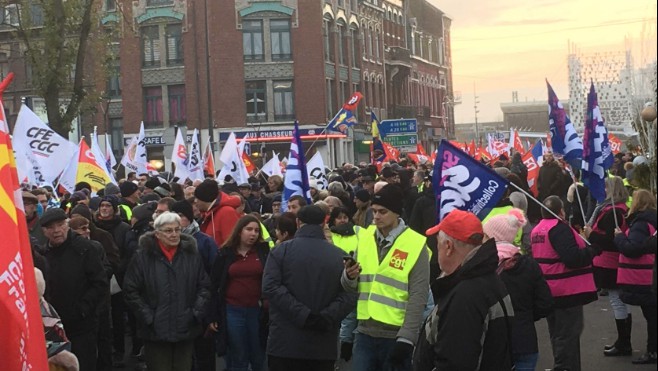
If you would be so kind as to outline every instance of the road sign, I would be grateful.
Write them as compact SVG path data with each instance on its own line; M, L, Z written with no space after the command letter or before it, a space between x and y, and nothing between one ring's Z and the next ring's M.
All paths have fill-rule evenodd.
M379 131L382 138L391 135L413 134L417 133L417 119L401 119L399 120L384 120L380 122L379 127Z
M416 152L417 148L417 134L405 134L403 135L397 135L393 136L393 135L383 138L383 141L397 148L403 152Z

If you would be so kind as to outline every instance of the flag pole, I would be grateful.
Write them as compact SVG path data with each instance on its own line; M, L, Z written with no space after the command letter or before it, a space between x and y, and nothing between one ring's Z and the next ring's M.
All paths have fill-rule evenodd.
M322 131L318 134L317 135L315 139L311 144L306 150L305 154L305 158L309 153L311 148L312 148L319 138L319 137L323 135L327 130L328 122L327 124ZM338 118L338 117L342 110L342 108L338 110L338 111L336 114L329 122L331 122Z
M586 217L585 215L582 200L579 193L578 189L578 185L575 179L573 177L572 179L573 181L576 186L576 190L575 192L578 200L579 206L583 220L583 228L587 223Z
M533 196L515 184L511 182L508 184L512 186L517 190L525 195L531 199L548 212L559 220L564 222L567 223L564 219L560 217ZM579 234L578 235L586 244L591 246L591 244L586 238Z
M619 229L619 225L617 215L616 217L615 202L616 204L615 196L616 186L616 182L611 182L612 190L611 188L612 197L611 195L612 208L612 212L616 229Z

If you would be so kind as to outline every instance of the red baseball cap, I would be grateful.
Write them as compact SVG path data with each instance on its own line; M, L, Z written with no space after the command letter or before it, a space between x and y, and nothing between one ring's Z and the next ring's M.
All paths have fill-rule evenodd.
M442 231L454 239L467 243L475 245L481 244L484 235L483 231L482 222L473 213L457 209L454 209L446 215L440 223L431 228L426 231L426 236L431 236L436 234L440 231Z

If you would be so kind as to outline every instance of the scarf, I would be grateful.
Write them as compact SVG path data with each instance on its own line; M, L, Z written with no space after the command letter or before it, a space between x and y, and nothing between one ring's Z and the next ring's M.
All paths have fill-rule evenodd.
M183 228L182 233L192 236L193 236L200 231L200 228L198 223L196 222L198 221L193 220L187 227Z

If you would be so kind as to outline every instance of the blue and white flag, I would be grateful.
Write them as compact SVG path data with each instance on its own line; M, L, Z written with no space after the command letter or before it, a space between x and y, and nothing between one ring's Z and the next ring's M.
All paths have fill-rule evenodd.
M544 143L540 140L538 140L532 148L531 151L532 155L534 158L537 165L538 166L542 166L543 162L543 155L545 151Z
M437 215L439 222L448 212L457 209L472 212L482 221L504 196L509 183L488 167L480 163L472 157L451 144L446 140L442 140L439 147L433 173L433 182L437 207Z
M300 195L306 198L308 204L311 204L311 200L309 180L306 164L304 151L298 128L298 122L295 121L289 157L284 178L284 188L282 196L281 208L282 212L287 211L287 203L290 198L295 195Z
M613 157L607 130L604 123L598 103L597 95L592 82L588 98L587 115L584 130L584 145L581 172L583 184L589 189L593 197L599 202L605 201L605 173L613 164Z
M583 147L583 143L566 113L563 106L556 95L550 84L546 80L548 91L548 101L549 125L551 136L551 141L553 152L564 157L565 161L569 161L582 158Z

